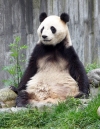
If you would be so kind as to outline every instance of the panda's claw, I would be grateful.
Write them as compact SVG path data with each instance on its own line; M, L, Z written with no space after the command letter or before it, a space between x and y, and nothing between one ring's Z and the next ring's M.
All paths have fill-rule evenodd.
M88 99L89 95L82 92L79 93L79 94L74 97L75 98L80 98L85 99L83 98Z
M17 94L18 94L18 91L16 87L14 86L10 86L9 88Z

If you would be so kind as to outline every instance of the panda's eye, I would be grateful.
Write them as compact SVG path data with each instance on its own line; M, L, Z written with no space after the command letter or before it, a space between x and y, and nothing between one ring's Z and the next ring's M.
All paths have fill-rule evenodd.
M50 28L52 32L52 33L56 33L56 28L52 26L50 27L52 28Z
M44 27L41 29L41 34L43 31Z

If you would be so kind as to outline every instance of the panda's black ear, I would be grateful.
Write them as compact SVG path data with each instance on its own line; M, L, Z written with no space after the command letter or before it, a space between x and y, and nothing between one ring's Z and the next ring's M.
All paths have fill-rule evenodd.
M69 15L66 13L62 13L60 16L61 20L65 22L65 23L68 22L69 22Z
M47 16L48 15L44 12L40 14L39 21L42 22L43 22L43 21Z

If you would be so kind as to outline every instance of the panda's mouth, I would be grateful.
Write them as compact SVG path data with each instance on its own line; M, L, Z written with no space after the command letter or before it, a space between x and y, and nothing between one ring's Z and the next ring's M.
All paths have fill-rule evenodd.
M52 40L45 40L47 39L43 40L44 41L48 41L48 42Z

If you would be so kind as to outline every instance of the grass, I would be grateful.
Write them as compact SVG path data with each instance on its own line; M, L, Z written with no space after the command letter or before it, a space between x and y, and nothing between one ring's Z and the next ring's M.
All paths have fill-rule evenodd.
M100 63L98 63L98 64L94 62L95 63L89 64L87 64L86 69L86 71L87 73L94 69L99 68L100 68Z
M100 95L99 95L91 101L86 107L82 105L80 101L78 99L70 98L65 101L67 102L60 103L56 106L53 106L48 108L44 107L42 110L34 108L35 109L29 109L26 111L22 111L15 113L0 113L0 129L5 129L3 128L12 129L100 129L100 119L97 115L97 109L100 105Z

